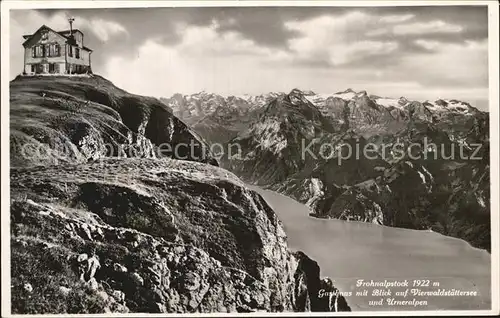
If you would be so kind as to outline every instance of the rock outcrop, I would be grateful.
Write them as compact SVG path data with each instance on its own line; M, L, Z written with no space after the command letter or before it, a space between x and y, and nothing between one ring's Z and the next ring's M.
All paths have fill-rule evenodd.
M332 124L312 103L307 100L301 91L294 89L289 94L279 97L268 104L251 124L247 130L242 131L226 144L225 149L240 149L236 154L227 152L227 156L221 159L221 165L233 172L246 181L261 185L273 184L285 181L289 176L307 167L320 153L318 139L329 138L334 129ZM310 153L302 151L310 144L312 145Z
M302 252L297 252L293 255L298 261L298 265L294 275L294 297L293 306L295 311L329 312L350 311L350 308L338 289L335 288L329 278L320 279L320 268L318 264Z
M342 296L334 297L332 304L317 305L317 289L320 283L318 266L303 254L295 256L288 250L285 233L274 212L258 194L250 190L234 175L222 169L205 164L167 159L106 159L92 163L40 167L16 168L11 170L12 312L17 313L172 312L240 312L308 310L318 311L349 310ZM305 293L311 305L302 305Z
M39 77L18 77L10 82L11 166L19 166L73 162L86 162L105 157L166 157L217 164L217 160L211 154L208 146L198 135L172 114L166 105L154 98L131 94L114 86L111 82L97 75L87 77L67 77L61 76Z

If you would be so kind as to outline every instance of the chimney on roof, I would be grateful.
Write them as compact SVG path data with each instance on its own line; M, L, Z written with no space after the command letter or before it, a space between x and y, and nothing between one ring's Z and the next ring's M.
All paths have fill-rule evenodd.
M72 36L72 25L74 21L74 18L70 18L68 19L70 26L70 36Z

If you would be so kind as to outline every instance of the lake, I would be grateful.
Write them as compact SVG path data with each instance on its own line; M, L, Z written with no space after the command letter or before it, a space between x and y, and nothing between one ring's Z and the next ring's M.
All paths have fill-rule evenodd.
M290 198L274 192L251 186L251 188L261 194L278 215L284 226L290 248L295 251L300 250L316 261L321 266L321 276L328 276L345 296L353 311L366 310L451 310L482 309L487 310L491 308L491 257L488 252L472 247L465 241L432 232L388 227L367 223L313 218L308 215L308 207ZM368 286L356 287L356 282L362 278L365 282L377 284L385 282L405 285L405 279L409 285L390 288ZM444 290L441 294L421 295L416 289L423 292ZM445 291L450 292L448 296L442 295ZM403 293L409 288L408 295ZM411 290L418 294L412 295Z

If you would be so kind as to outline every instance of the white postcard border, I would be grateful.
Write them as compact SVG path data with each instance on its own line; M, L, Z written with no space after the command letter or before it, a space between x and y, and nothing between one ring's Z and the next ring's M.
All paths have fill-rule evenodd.
M10 67L9 60L10 10L29 9L69 8L73 9L104 8L174 7L228 7L243 6L247 7L260 6L323 6L346 7L409 6L455 6L459 5L478 6L488 6L489 74L490 151L491 209L491 310L464 310L460 311L444 310L436 311L432 310L410 311L369 311L322 313L311 312L297 313L293 312L277 313L242 313L236 315L249 317L260 316L311 316L315 317L334 316L398 316L402 314L406 316L446 316L450 315L461 316L477 315L482 316L499 314L499 266L500 258L499 251L500 245L499 234L500 228L499 205L499 143L499 59L499 7L497 1L351 1L236 1L229 0L225 1L2 1L1 6L1 141L1 188L2 192L1 213L2 289L2 317L88 317L88 314L60 315L12 315L10 311L10 212L9 206L10 198L9 175L10 156L9 141L9 87ZM193 316L193 314L155 314L133 313L131 314L96 314L92 317L172 317ZM211 314L195 314L206 317L235 316L236 314L215 313Z

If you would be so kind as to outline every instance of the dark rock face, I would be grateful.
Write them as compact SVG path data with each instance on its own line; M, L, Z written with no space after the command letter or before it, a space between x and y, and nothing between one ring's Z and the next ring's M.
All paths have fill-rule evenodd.
M236 144L241 151L233 159L226 158L222 159L221 165L234 172L244 180L261 185L268 185L284 181L291 175L306 167L311 158L302 154L303 145L313 142L312 153L318 153L318 146L315 146L313 141L320 138L327 138L334 130L332 123L313 105L308 101L300 91L295 89L287 95L278 98L269 103L247 130L240 132L237 137L228 142L227 150ZM269 169L270 165L274 169Z
M11 97L10 103L11 133L11 165L49 164L61 162L84 162L105 157L167 157L218 164L209 151L208 145L169 111L168 107L155 98L130 94L116 87L112 83L97 75L90 77L18 77L10 83ZM170 147L157 148L162 144ZM188 147L192 142L194 151Z
M309 207L312 216L323 217L328 214L337 198L350 187L371 178L376 178L382 175L382 171L390 165L376 154L370 159L360 156L348 156L344 153L344 157L339 159L338 155L331 158L317 160L314 165L310 166L291 176L285 181L268 187L272 189L292 197L299 201L304 203ZM341 135L337 135L335 140L330 141L337 147L355 149L357 145L362 149L367 141L362 137L357 135L351 131ZM383 224L383 217L374 212L373 222Z
M172 109L174 115L181 119L206 140L210 144L223 144L236 136L238 132L246 129L253 118L257 116L261 109L259 109L273 98L277 94L254 96L223 96L215 94L203 92L190 95L175 94L169 98L160 98L161 101Z
M385 167L382 176L369 179L346 189L335 201L329 209L323 211L319 216L380 223L381 217L384 225L418 229L430 229L443 234L461 238L475 246L489 251L491 247L490 228L490 191L489 140L487 130L487 118L477 119L475 126L461 139L455 140L432 124L416 121L409 124L407 129L394 136L406 145L422 145L422 147ZM438 149L426 148L424 138L428 138L426 143L438 145Z
M421 103L417 101L413 101L408 105L407 110L408 108L409 117L415 119L413 120L418 120L426 122L432 122L433 120L433 115L429 109L428 107L432 105L426 102L422 103Z
M255 110L249 109L247 104L240 105L233 99L230 98L220 106L216 107L214 111L192 124L192 128L204 138L210 144L223 144L237 136L238 132L247 129L253 117L258 115L259 111ZM232 103L232 106L225 104L227 103ZM232 108L234 107L243 107L241 108Z
M349 116L350 123L350 127L360 133L364 132L367 130L372 130L377 127L384 126L386 127L395 120L387 109L377 104L367 96L366 93L356 95L354 99L349 102L348 106L350 110L350 118Z
M340 131L344 131L348 129L350 125L349 120L350 110L348 106L348 102L340 98L336 97L328 97L325 102L325 106L321 108L322 112L326 117L330 118L335 125L340 128Z
M297 311L328 312L332 311L337 312L351 310L343 296L341 296L339 290L334 287L328 278L324 279L320 279L320 269L317 263L301 252L297 252L293 254L298 261L298 265L294 277L295 281L294 292L295 297L294 308Z

